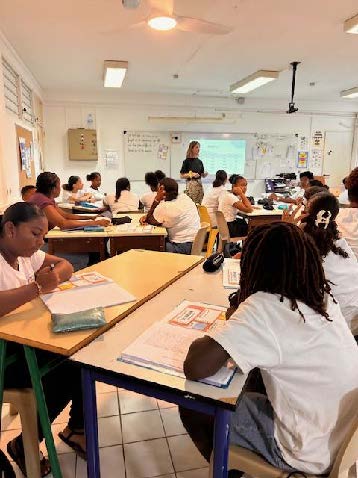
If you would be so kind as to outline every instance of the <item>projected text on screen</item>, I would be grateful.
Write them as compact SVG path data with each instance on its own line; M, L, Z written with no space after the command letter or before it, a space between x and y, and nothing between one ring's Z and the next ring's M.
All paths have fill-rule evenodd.
M237 173L238 174L243 174L245 169L246 140L208 139L200 139L200 158L203 162L205 170L211 175L215 175L217 170L224 170L229 174Z

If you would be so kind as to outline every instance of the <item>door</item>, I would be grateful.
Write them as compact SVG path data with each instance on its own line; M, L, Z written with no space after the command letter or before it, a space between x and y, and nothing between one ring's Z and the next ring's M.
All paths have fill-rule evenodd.
M351 156L353 133L351 132L332 132L329 131L325 133L324 159L323 164L323 175L327 175L326 182L330 188L342 188L342 179L348 175L351 169Z

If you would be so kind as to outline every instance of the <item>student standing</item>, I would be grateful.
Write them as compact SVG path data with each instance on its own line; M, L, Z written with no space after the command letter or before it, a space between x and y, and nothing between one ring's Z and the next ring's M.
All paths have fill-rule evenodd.
M43 244L45 235L48 229L48 224L45 214L36 206L23 202L13 204L5 212L0 225L0 322L2 317L28 302L38 297L42 293L48 293L57 287L60 283L69 279L73 270L69 262L61 258L47 254L39 249ZM85 446L83 426L83 417L81 383L80 371L68 361L63 361L55 369L44 376L42 382L51 423L72 399L69 424L60 435L77 452L82 451L81 456L85 456ZM32 386L25 359L24 358L8 366L5 371L5 388L27 388ZM20 468L22 472L26 474L22 434L7 443L7 449L12 459ZM55 354L38 350L36 352L38 363L42 366L57 358ZM46 476L50 471L49 461L42 456L41 461L41 475ZM8 347L10 353L18 352L22 358L22 346L9 342ZM42 428L39 424L39 443L43 440Z
M200 143L197 141L191 141L189 144L188 149L186 154L186 158L183 162L180 172L180 177L186 179L186 194L197 204L201 204L204 194L203 187L201 181L201 177L206 177L208 173L204 171L204 166L202 162L199 158L200 148Z
M256 367L260 369L267 394L244 393L231 419L230 442L248 449L258 454L271 464L287 472L298 470L305 473L320 474L328 473L344 438L354 421L358 399L358 348L338 306L329 295L330 286L325 278L320 256L312 238L295 225L279 222L256 227L245 241L242 254L238 309L222 327L193 342L189 349L183 369L188 379L197 380L210 376L217 372L231 357L245 375ZM202 454L209 460L212 448L212 421L206 416L181 409L181 415L185 426Z
M195 203L185 194L178 194L178 184L174 179L168 178L164 178L158 191L151 207L147 215L141 218L141 223L147 223L158 226L163 226L167 229L169 238L166 242L166 251L184 254L190 254L193 242L200 227L200 219Z
M217 170L215 179L213 182L213 186L210 190L205 193L204 198L202 204L207 208L211 221L211 226L217 226L216 217L216 212L218 211L219 203L219 198L222 193L227 190L225 186L227 182L227 173L223 170Z
M242 237L247 235L248 231L248 226L246 222L243 218L237 218L238 211L249 213L253 211L253 208L250 202L246 196L247 186L247 180L243 177L239 175L235 175L232 179L232 191L223 192L220 196L218 210L222 212L224 216L228 226L230 234L230 237Z
M106 197L104 202L110 207L112 214L116 214L123 211L138 211L140 204L139 200L138 195L130 191L131 187L128 178L125 177L117 179L116 184L116 192L115 196L109 195Z
M348 188L349 207L341 208L338 216L337 217L337 221L338 227L343 237L345 238L352 249L356 257L358 258L358 167L356 167L350 174L346 180L347 190Z

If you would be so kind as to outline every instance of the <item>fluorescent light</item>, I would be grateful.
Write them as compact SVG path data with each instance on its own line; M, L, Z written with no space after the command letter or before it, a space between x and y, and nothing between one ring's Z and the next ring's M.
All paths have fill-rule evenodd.
M255 73L242 80L241 80L234 84L230 86L230 92L233 94L239 93L242 94L247 93L266 84L267 83L272 81L278 78L279 72L275 71L260 70Z
M121 88L126 72L128 68L128 62L124 61L120 61L106 60L104 63L104 87Z
M358 34L358 15L355 15L355 16L349 19L344 22L344 31L347 33Z
M340 93L340 96L343 98L357 98L358 96L358 87L357 87L346 90L345 90Z
M177 22L174 17L164 16L160 16L158 17L153 17L148 20L148 24L151 28L162 31L166 31L175 28Z
M218 116L148 116L148 120L154 122L172 122L179 123L177 122L192 123L213 123L222 122L225 118L225 116L222 115Z

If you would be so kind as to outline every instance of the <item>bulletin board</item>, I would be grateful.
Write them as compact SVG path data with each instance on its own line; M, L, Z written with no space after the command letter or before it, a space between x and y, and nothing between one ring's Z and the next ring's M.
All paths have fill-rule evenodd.
M95 129L76 128L78 129L68 129L69 160L78 161L91 161L89 160L98 161L97 138L97 134Z
M33 138L32 131L26 129L16 124L16 137L17 153L19 172L19 184L20 188L27 185L36 185L36 177L34 160L33 151Z

